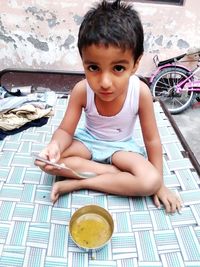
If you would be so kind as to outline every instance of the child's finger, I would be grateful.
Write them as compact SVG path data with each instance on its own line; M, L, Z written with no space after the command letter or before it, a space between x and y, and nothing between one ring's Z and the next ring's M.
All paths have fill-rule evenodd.
M173 213L175 213L177 210L178 206L178 202L175 201L177 200L174 201L170 203L171 207L171 208L170 212Z
M183 206L184 206L180 200L180 198L177 204L177 210L181 215L182 212L181 211Z
M176 196L177 208L176 208L179 213L181 213L181 210L184 205L183 204L181 199L180 198L180 197L177 192L175 192Z
M157 195L154 195L154 203L157 208L160 208L160 203L159 199Z

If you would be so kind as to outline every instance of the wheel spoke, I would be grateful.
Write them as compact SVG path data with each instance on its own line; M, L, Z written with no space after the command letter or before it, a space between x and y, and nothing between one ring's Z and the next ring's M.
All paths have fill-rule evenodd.
M151 88L153 96L157 97L163 101L168 109L171 113L177 113L181 112L187 108L191 103L193 98L193 93L192 91L188 92L188 88L184 89L185 84L182 84L180 91L177 91L177 84L178 84L187 78L189 74L188 71L179 67L169 67L162 69L154 79L152 83Z

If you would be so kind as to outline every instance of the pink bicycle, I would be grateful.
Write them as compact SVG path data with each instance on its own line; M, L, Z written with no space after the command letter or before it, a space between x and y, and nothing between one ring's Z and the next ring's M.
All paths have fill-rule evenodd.
M200 75L198 78L196 74L200 71L200 48L198 51L185 53L180 55L163 61L159 61L157 54L153 59L157 69L153 74L150 79L150 88L153 96L163 101L167 108L171 114L177 114L182 112L191 106L194 100L200 101L199 95L200 91ZM193 57L193 61L197 62L195 68L191 70L181 64L192 60L181 60L186 56Z

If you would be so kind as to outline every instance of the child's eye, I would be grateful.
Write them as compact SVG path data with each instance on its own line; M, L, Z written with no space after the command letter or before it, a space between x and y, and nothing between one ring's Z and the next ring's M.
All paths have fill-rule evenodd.
M89 67L88 65L88 70L92 72L95 72L99 70L99 67L96 65L90 65Z
M125 67L121 65L118 65L114 66L114 71L119 72L123 72L125 69Z

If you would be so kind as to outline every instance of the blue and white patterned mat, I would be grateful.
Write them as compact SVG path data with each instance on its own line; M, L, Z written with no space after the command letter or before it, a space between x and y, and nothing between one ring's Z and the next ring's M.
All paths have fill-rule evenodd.
M66 106L66 99L58 98L55 110L55 116L49 120L47 125L38 128L33 127L15 135L9 136L0 142L0 267L134 267L200 267L200 180L189 159L183 156L183 148L168 119L165 115L159 103L154 104L155 112L163 147L164 171L164 178L166 185L179 194L185 206L182 210L182 214L167 215L163 209L156 209L150 197L138 198L115 196L87 190L78 191L62 196L53 207L49 197L55 177L42 172L33 163L31 152L39 152L50 139L52 134L63 117ZM115 221L115 230L111 242L98 252L88 253L83 251L76 246L70 238L68 229L70 217L76 209L87 204L97 204L109 210ZM138 143L143 144L140 129L138 124L135 134Z

